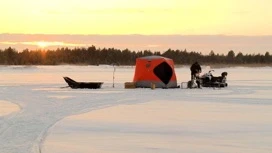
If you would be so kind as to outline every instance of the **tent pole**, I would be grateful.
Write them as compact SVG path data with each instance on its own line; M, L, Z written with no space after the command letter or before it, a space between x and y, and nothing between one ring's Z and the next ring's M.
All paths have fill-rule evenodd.
M114 67L113 72L113 89L114 87L114 83L115 75L115 71L116 69L114 63L113 65L113 69Z

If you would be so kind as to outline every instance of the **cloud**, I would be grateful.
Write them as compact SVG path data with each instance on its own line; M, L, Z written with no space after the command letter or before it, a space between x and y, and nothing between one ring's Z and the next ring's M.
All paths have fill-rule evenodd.
M233 14L237 15L241 15L242 16L251 14L251 12L247 10L240 10L238 11L234 11Z
M95 13L102 14L128 14L126 13L133 14L145 14L162 13L172 12L175 10L164 8L148 8L150 9L142 8L117 8L99 9L90 9L86 8L84 9L78 9L76 12L79 14L91 14Z
M0 34L0 49L10 47L15 48L19 51L26 48L31 49L38 49L37 42L47 42L47 46L51 49L59 47L87 47L93 45L98 48L104 48L129 49L135 51L148 50L155 51L159 51L163 52L170 48L176 50L176 49L183 50L186 48L187 51L193 51L202 52L202 54L208 54L212 50L216 53L225 54L229 52L227 51L233 50L238 53L238 52L242 52L244 54L255 54L259 53L263 54L268 51L271 52L272 48L272 36L237 36L215 35L55 35L33 34Z

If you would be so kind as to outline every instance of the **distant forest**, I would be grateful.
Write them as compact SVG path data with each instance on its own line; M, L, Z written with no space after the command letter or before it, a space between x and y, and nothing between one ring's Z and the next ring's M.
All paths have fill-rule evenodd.
M207 55L202 55L202 53L193 51L189 52L185 49L186 50L175 50L169 49L164 52L152 52L148 50L142 51L131 51L128 49L123 50L112 48L106 48L100 49L93 46L86 48L59 48L55 50L30 50L26 49L20 52L10 47L3 50L0 49L0 65L52 65L71 64L94 65L104 64L127 65L135 65L136 58L145 56L156 55L167 57L173 59L175 64L180 65L186 65L191 64L196 61L200 62L202 64L272 64L272 56L268 51L264 55L258 54L245 54L245 55L240 52L236 54L234 51L230 50L226 55L222 54L217 54L212 51Z

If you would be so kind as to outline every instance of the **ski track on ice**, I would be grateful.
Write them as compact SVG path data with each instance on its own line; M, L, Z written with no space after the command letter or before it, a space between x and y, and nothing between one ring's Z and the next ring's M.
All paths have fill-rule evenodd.
M1 127L6 127L0 130L0 153L36 153L41 152L40 147L40 143L43 142L47 129L54 125L58 121L68 116L86 112L97 109L108 107L115 105L129 103L133 103L134 98L128 98L127 100L123 100L119 97L125 97L123 93L110 94L111 96L103 94L102 96L98 96L97 90L85 90L60 89L55 91L37 90L32 90L38 87L20 86L13 87L7 87L0 92L0 97L4 97L4 95L11 98L3 99L19 105L23 108L17 113L18 114L6 116L2 118ZM54 98L54 95L60 96L61 95L66 96L69 98L58 99L60 98ZM25 92L18 95L14 95L14 93L18 93L20 92ZM68 97L74 94L76 96ZM60 92L62 90L65 92ZM53 94L53 98L51 97Z
M123 89L122 85L118 88L104 88L98 90L82 89L75 90L68 88L62 89L54 85L27 85L23 86L8 86L0 89L0 97L8 97L8 99L2 99L16 104L22 107L20 111L0 118L0 153L42 153L41 149L47 135L48 130L52 127L59 121L66 117L77 114L85 113L90 111L122 104L131 104L142 103L150 101L163 100L192 101L191 102L202 100L201 102L227 103L242 102L239 104L256 104L271 105L271 99L249 98L244 98L240 95L254 94L256 91L242 86L230 87L221 89L205 88L201 90L197 89L158 89L154 90L146 89ZM242 98L225 97L220 99L220 96L226 96L229 95L237 95ZM258 90L271 90L270 87L262 87ZM181 95L177 97L172 97L172 95ZM180 94L171 94L174 92L178 92ZM19 92L21 94L14 95ZM107 94L108 91L112 94Z

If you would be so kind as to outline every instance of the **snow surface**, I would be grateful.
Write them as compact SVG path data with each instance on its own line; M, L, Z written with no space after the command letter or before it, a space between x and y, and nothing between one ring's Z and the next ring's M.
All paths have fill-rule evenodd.
M85 153L89 152L104 153L133 153L137 152L160 153L176 153L180 152L201 153L227 153L231 152L268 153L272 152L272 88L272 67L254 68L243 68L245 67L215 69L214 75L220 75L222 71L227 71L229 87L220 89L207 88L199 89L124 89L124 82L132 81L134 73L134 67L116 67L114 84L116 88L112 88L113 82L113 66L106 65L98 66L74 66L67 65L63 66L0 66L0 107L6 102L5 106L14 107L7 110L0 109L0 153ZM69 89L62 76L68 76L78 81L103 81L102 89ZM186 81L191 77L188 67L175 68L179 84ZM203 66L203 72L208 71L209 67ZM14 105L6 104L10 102Z
M12 103L5 101L1 101L0 99L0 117L3 116L5 116L18 111L20 110L20 107L19 106Z

